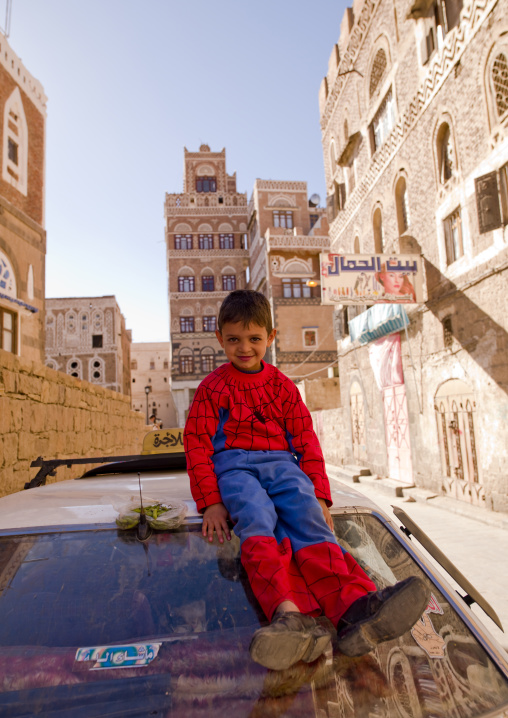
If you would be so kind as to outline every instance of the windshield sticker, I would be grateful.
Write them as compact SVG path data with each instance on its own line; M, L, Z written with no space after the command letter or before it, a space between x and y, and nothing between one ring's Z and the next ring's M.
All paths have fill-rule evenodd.
M435 596L431 593L431 597L424 613L411 630L411 635L417 643L427 654L431 658L444 658L445 654L445 641L436 631L428 614L435 613L442 615L444 613Z
M138 644L79 648L76 653L75 660L79 662L95 661L92 670L144 666L150 664L157 656L162 643L153 643L149 644Z

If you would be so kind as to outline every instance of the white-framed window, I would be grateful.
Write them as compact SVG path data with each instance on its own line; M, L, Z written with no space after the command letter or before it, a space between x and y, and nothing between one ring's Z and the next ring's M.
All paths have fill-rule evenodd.
M317 327L302 327L302 339L303 345L305 349L315 349L318 345L318 331Z
M71 357L67 363L66 369L66 373L76 378L81 379L82 377L82 365L81 360L75 357Z
M94 357L89 360L89 381L93 383L104 383L105 378L104 365L104 361L99 357Z
M28 141L28 129L20 91L16 87L5 104L4 113L3 155L2 178L26 196L27 192Z
M395 126L395 106L391 87L383 100L370 126L371 148L373 153L377 151L385 142Z
M464 250L461 209L458 206L444 221L444 229L446 256L446 262L448 266L459 259L464 255Z

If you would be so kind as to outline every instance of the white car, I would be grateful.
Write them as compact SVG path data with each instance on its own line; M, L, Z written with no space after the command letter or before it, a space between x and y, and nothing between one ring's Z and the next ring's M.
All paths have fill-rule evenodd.
M164 718L268 718L275 716L326 718L467 718L508 716L508 657L468 607L474 599L499 623L494 611L400 510L396 521L355 490L343 485L333 491L335 531L343 549L350 552L380 588L414 574L422 576L430 585L433 597L421 619L405 636L377 647L376 651L361 658L348 658L333 649L312 664L299 663L287 671L268 671L252 661L247 649L253 632L266 621L250 589L239 559L239 541L210 543L201 536L201 519L191 498L183 453L120 457L122 461L96 458L97 468L76 479L32 488L0 499L0 717L7 718L42 716L49 718L157 717ZM124 504L140 504L139 471L145 507L151 502L188 507L182 524L169 530L119 529L116 522ZM465 598L458 594L418 550L416 535L464 588ZM33 484L41 483L60 463L89 464L89 459L34 462L41 468ZM150 432L161 449L166 432Z

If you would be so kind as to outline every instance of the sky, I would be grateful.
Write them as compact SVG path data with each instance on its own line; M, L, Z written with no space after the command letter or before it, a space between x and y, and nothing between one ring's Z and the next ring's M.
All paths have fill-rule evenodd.
M319 117L318 94L346 5L345 0L259 0L248 2L244 0L136 0L12 0L9 43L31 74L41 82L47 97L46 182L45 223L47 232L46 297L115 296L135 342L169 341L168 304L163 212L165 194L183 191L183 147L195 152L203 142L216 152L226 148L227 173L237 172L237 189L250 197L255 179L307 180L309 194L318 193L325 205L325 186ZM4 26L6 1L0 0L0 26Z

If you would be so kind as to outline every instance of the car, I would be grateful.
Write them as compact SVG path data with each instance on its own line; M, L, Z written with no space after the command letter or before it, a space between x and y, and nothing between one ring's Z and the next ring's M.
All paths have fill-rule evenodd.
M467 605L475 600L499 624L495 612L400 508L394 520L354 488L333 481L331 511L338 540L381 588L414 574L424 578L432 596L421 618L408 633L357 659L341 655L332 641L329 650L312 664L299 663L284 671L270 671L251 661L248 648L253 632L267 622L251 590L241 565L239 540L233 535L231 542L208 541L201 534L202 520L191 497L179 430L150 431L140 456L36 460L39 472L26 490L0 498L0 716L5 717L85 718L157 716L167 718L268 718L275 716L326 718L466 718L508 716L508 657ZM150 528L148 507L159 503L176 508L172 527L161 530ZM77 479L44 484L60 465L98 464ZM418 546L419 541L444 565L449 577L439 574ZM138 526L119 528L117 521L132 513L137 506ZM450 578L464 588L463 595L452 588Z

